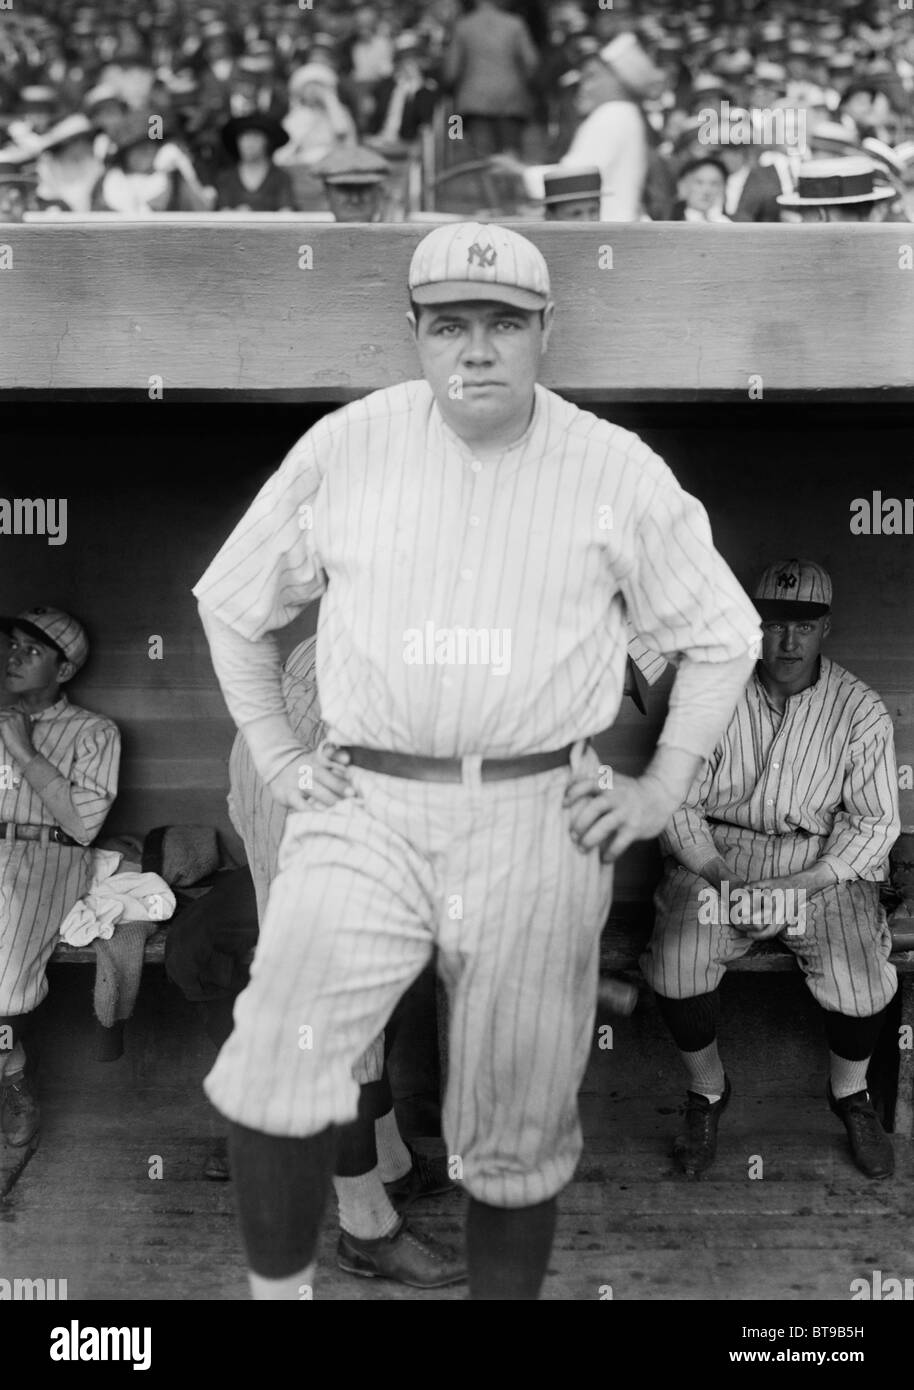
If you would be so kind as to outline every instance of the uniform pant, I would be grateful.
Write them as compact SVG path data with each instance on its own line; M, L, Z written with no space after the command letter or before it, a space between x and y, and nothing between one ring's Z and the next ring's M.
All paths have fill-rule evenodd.
M795 954L814 998L826 1010L857 1019L881 1013L897 990L897 972L890 962L891 936L879 898L879 884L863 880L850 880L807 895L803 934L789 935L786 926L778 939ZM668 859L654 900L656 912L654 931L640 963L646 980L660 995L673 999L686 999L710 993L718 987L729 964L747 954L756 943L734 924L701 920L709 915L699 894L711 890L708 882L674 860Z
M383 1026L400 996L425 967L435 946L450 1005L450 1072L444 1111L444 1137L470 1195L492 1206L522 1207L548 1200L570 1181L582 1148L576 1096L588 1060L595 1016L599 939L611 903L612 871L595 853L581 854L569 838L570 813L562 807L568 767L503 782L481 783L476 760L468 760L462 784L423 783L351 768L355 797L289 816L250 982L236 1005L236 1027L206 1081L207 1095L228 1119L272 1135L306 1137L355 1117L358 1095L352 1065ZM577 744L572 765L599 766L596 753Z
M46 968L55 947L63 920L87 889L91 854L83 847L28 841L0 839L0 1015L15 1016L32 1012L47 994Z

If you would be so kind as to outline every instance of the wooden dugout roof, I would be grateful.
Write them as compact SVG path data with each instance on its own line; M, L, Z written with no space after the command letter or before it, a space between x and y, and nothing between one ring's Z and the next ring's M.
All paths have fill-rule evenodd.
M204 217L132 223L70 219L1 227L0 278L0 390L7 396L148 396L150 379L161 377L164 396L206 399L211 393L268 399L340 402L418 374L405 317L407 268L414 245L430 229L425 225L340 226L288 217L279 221ZM559 316L543 375L544 384L583 400L681 400L752 397L791 399L834 393L843 399L914 399L914 260L914 226L907 224L805 226L656 224L567 226L537 223L512 224L540 246L550 266ZM300 268L301 247L310 246L311 269Z

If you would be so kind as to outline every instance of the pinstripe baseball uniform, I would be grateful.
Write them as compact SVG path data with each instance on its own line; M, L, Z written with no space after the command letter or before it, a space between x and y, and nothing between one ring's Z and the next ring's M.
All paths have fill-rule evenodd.
M90 856L84 847L0 837L0 1015L14 1016L32 1011L48 993L45 971L64 917L87 889ZM86 829L81 842L88 847L99 831L116 794L121 740L115 723L70 703L64 693L55 703L31 719L31 738L35 748L69 780L72 801ZM0 765L10 767L14 786L0 790L0 822L52 826L55 817L21 776L17 765L0 740Z
M279 853L288 812L272 797L259 775L243 735L239 730L234 742L229 759L230 789L228 801L230 817L244 844L254 885L260 922L264 920L271 884L277 873ZM291 653L283 666L282 690L291 726L305 751L317 750L324 737L316 680L316 636L298 645ZM384 1061L384 1037L383 1032L370 1046L354 1066L354 1078L360 1085L381 1079Z
M837 874L839 882L807 897L804 931L796 937L782 931L781 940L796 954L815 998L825 1009L861 1018L880 1012L898 988L896 971L888 961L892 942L877 888L887 877L888 855L900 829L892 720L880 699L861 680L823 656L817 681L788 699L783 713L776 708L757 675L749 682L723 739L660 839L667 860L656 898L656 926L641 966L650 983L666 997L687 998L713 991L723 977L726 965L752 949L752 939L730 924L699 922L699 892L710 887L698 871L718 854L730 865L736 878L748 881L790 875L825 860Z
M357 1098L351 1065L437 947L451 1006L450 1071L443 1130L471 1195L496 1206L523 1207L548 1199L570 1180L582 1146L575 1097L589 1054L595 1008L599 936L611 903L612 867L574 849L563 803L568 767L503 782L481 782L479 761L575 745L572 766L598 765L583 740L613 723L621 700L629 620L652 650L712 662L742 659L758 635L757 616L713 545L704 509L679 487L666 465L635 437L537 386L531 424L517 443L486 464L444 423L427 382L412 381L371 395L321 420L289 453L195 588L202 610L254 644L322 594L316 663L323 713L331 741L464 760L461 784L417 782L352 767L353 798L289 815L252 980L236 1006L236 1027L205 1083L212 1102L230 1119L267 1134L305 1136L354 1117ZM240 727L281 709L280 689L243 671L229 678L210 637L226 700Z

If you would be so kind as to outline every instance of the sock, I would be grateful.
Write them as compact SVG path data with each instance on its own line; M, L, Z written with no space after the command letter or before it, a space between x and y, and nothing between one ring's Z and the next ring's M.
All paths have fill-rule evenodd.
M845 1098L867 1088L867 1073L869 1058L858 1060L848 1060L830 1051L830 1081L833 1097L837 1100Z
M312 1262L297 1272L282 1278L268 1278L249 1271L248 1275L252 1298L258 1301L300 1300L313 1298L313 1285L317 1262Z
M718 1101L724 1092L725 1080L723 1067L719 1054L716 1040L698 1051L681 1051L681 1056L687 1071L690 1090L708 1098L712 1103Z
M7 1079L24 1071L26 1059L25 1051L21 1041L17 1040L10 1051L4 1054L0 1054L0 1075Z
M391 1234L399 1220L399 1215L392 1205L384 1188L378 1167L376 1167L362 1175L345 1177L334 1176L333 1183L338 1202L340 1227L347 1233L359 1239L377 1239Z
M556 1198L537 1205L513 1209L498 1208L486 1205L475 1199L470 1200L466 1232L470 1299L492 1301L537 1300L546 1273L553 1242L557 1210Z
M333 1125L313 1137L299 1138L272 1136L229 1122L229 1160L234 1179L234 1189L250 1274L288 1290L263 1297L299 1298L301 1294L289 1292L295 1279L307 1284L301 1272L313 1266L335 1158L337 1134Z
M392 1182L406 1175L412 1166L412 1159L410 1153L399 1132L394 1110L391 1108L388 1113L375 1120L375 1138L377 1149L378 1168L382 1182Z

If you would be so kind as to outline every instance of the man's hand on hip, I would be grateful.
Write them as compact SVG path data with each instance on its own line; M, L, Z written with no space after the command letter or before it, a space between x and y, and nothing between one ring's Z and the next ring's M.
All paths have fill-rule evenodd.
M578 773L571 778L565 792L563 805L571 810L571 838L583 853L600 847L603 862L614 862L634 841L653 838L663 830L676 806L660 783L652 777L630 778L621 774L614 774L612 789L601 790L598 779L587 773Z
M293 811L301 811L319 807L329 808L342 798L354 795L348 769L348 755L329 743L325 743L312 752L302 751L301 757L290 762L268 784L269 792L278 803Z

